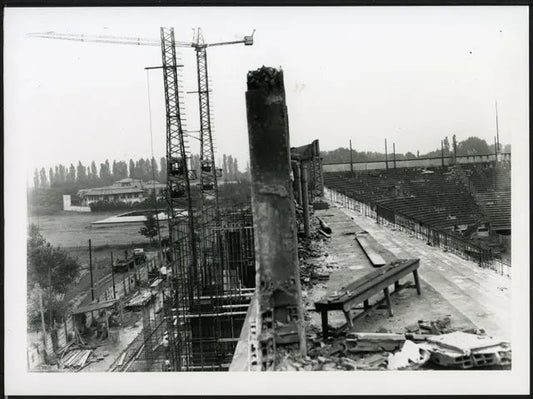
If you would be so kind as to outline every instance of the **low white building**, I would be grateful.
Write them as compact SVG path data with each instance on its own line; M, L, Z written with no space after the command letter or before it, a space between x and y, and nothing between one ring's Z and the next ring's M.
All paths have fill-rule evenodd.
M136 203L141 202L150 197L155 192L157 198L163 198L166 185L156 181L142 182L141 180L129 178L125 178L116 182L111 186L79 190L78 194L82 199L82 205L87 206L92 203L100 201L107 202L113 202Z

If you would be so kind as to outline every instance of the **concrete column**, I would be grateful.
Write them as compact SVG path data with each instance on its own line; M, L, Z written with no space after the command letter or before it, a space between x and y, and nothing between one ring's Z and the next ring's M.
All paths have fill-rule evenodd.
M293 167L294 178L295 190L295 196L298 204L302 206L302 190L301 175L300 162L298 161L292 161Z
M264 67L248 73L246 98L252 184L252 206L254 225L256 268L256 294L258 309L256 319L259 360L259 370L273 370L277 345L298 342L302 353L306 354L306 346L298 262L296 218L290 179L290 150L283 73L273 68Z
M308 170L308 166L307 162L302 162L302 171L301 175L302 187L302 202L304 222L304 231L305 237L309 237L310 233L309 217L309 213L308 178L309 171Z

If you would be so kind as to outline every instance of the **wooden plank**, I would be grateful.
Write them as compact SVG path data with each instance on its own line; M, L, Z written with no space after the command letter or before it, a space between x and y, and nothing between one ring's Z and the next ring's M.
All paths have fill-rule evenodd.
M378 253L373 242L369 240L366 235L356 235L356 239L373 266L383 266L387 263L383 257Z

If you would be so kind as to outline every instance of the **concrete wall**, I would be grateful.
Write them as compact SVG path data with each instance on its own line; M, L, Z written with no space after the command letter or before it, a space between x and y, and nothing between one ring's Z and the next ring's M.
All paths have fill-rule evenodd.
M406 160L396 160L396 168L408 168L417 167L421 168L434 167L440 167L443 163L440 157L434 158L422 158ZM484 155L458 156L456 160L456 164L465 164L491 162L496 160L495 154L488 154ZM353 167L354 171L359 171L379 169L386 169L386 161L353 162ZM348 163L337 163L323 164L323 172L330 172L349 171L351 170L349 161ZM501 162L511 162L511 153L506 153L504 154L499 154L498 159ZM453 163L453 157L444 157L444 165L447 166ZM389 159L388 164L389 169L394 168L394 163L392 159Z

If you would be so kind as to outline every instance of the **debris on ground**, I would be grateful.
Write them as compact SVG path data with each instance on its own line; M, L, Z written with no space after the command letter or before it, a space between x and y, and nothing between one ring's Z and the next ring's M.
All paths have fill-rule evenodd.
M332 233L332 230L330 226L322 219L318 217L317 216L318 223L319 221L320 229L318 230L325 232L323 233L327 233L328 235Z
M312 205L313 210L316 210L329 209L329 203L325 201L319 200L315 200Z
M430 358L430 351L407 339L403 344L403 345L400 351L393 353L389 353L387 361L387 370L404 370L408 369L412 370L425 364Z
M393 351L402 347L406 340L405 335L404 334L382 333L348 333L346 337L346 342L349 352L370 352Z
M143 307L152 299L153 295L153 293L149 290L142 290L142 289L137 292L125 303L124 308L125 309L138 309Z
M93 352L93 349L74 349L67 352L59 362L60 368L70 368L79 369L84 367L89 358Z
M495 338L481 335L471 334L460 331L456 331L451 333L433 337L428 339L427 347L431 354L431 361L440 366L458 368L464 369L476 367L499 366L511 365L511 348L509 343Z

